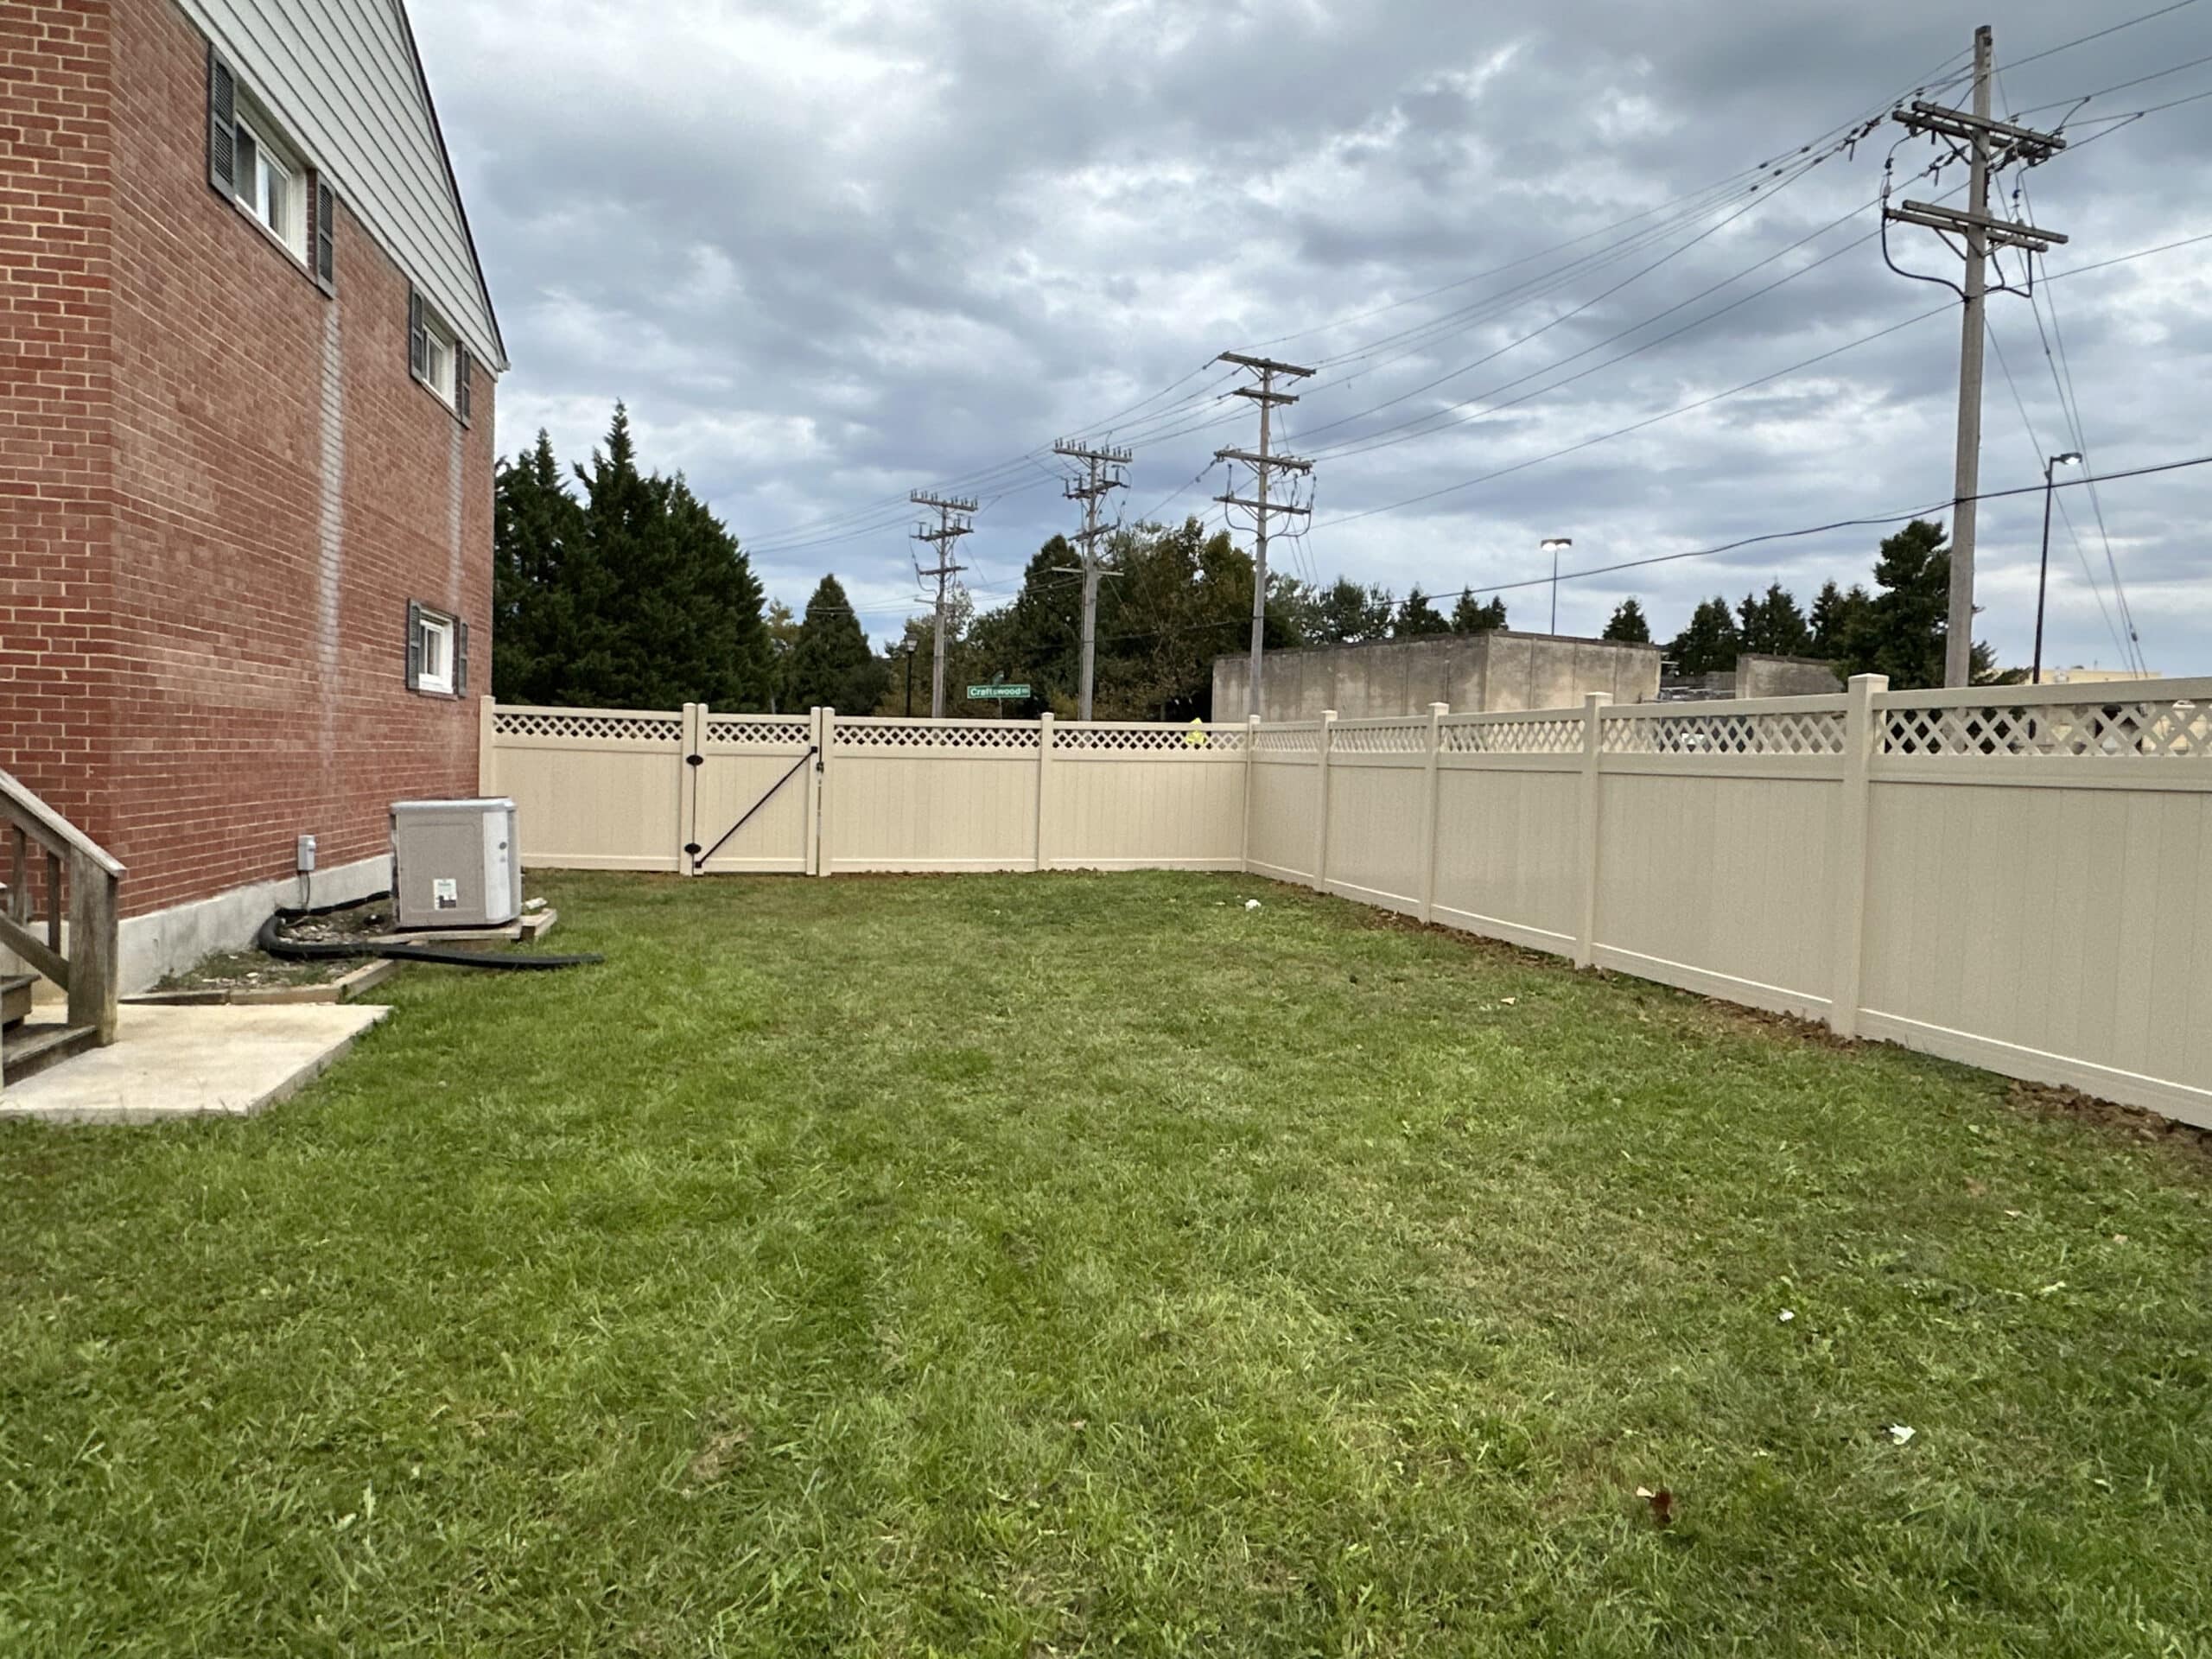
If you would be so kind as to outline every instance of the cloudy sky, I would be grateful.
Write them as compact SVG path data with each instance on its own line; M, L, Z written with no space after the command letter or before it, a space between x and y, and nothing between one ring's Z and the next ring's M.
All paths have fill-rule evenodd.
M1835 521L1938 506L1951 494L1959 315L1948 290L1892 274L1871 232L1893 127L1831 155L1850 127L1923 84L1958 103L1973 25L1996 23L1999 113L2065 128L2075 147L2025 177L2032 220L2069 235L2030 299L1993 299L1982 487L2032 492L1982 507L1981 637L2024 663L2032 630L2043 455L2081 446L2103 474L2212 453L2212 242L2066 275L2212 228L2212 0L2071 45L2165 0L1864 0L1848 8L1714 0L1694 8L1613 0L668 0L651 7L587 0L417 0L414 18L514 364L499 399L505 449L549 427L564 455L582 455L624 398L650 464L682 470L747 544L772 594L795 602L834 569L880 639L912 607L909 488L950 486L985 502L963 553L979 604L999 602L1042 538L1072 522L1049 447L1057 435L1107 434L1135 450L1125 515L1220 514L1215 448L1252 443L1256 423L1215 353L1260 350L1319 369L1287 416L1292 447L1316 461L1310 531L1275 552L1299 572L1455 593L1548 575L1541 537L1571 536L1570 572ZM2212 674L2212 466L2065 492L2052 546L2050 662L2123 663L2115 568L2147 663L2165 673ZM1560 631L1595 633L1622 594L1638 594L1663 636L1707 594L1866 578L1881 530L1856 528L1565 583ZM1964 169L1916 179L1935 152L1918 138L1893 149L1900 194L1957 200ZM1891 251L1913 270L1956 273L1932 232L1902 231ZM1506 592L1515 626L1546 626L1550 597L1541 585Z

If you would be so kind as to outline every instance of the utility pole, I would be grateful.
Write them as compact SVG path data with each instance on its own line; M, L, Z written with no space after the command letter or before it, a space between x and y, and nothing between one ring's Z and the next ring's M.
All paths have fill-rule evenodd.
M1917 100L1893 118L1907 129L1946 143L1968 163L1969 206L1963 211L1909 200L1896 207L1884 206L1884 220L1935 229L1948 245L1954 234L1963 238L1964 285L1948 283L1961 295L1963 308L1945 671L1947 688L1970 684L1974 607L1976 532L1988 260L1992 249L2013 249L2037 255L2068 240L2064 236L1990 215L1990 175L2016 162L2037 166L2065 147L2064 138L1994 120L1992 116L1993 31L1985 24L1974 33L1973 107L1970 113Z
M1316 371L1269 359L1224 352L1216 360L1249 370L1258 375L1259 385L1236 388L1236 394L1254 401L1260 410L1260 437L1257 453L1236 449L1217 450L1215 460L1242 463L1253 470L1255 482L1255 499L1238 499L1232 486L1216 500L1226 505L1249 509L1255 513L1255 582L1250 642L1249 714L1260 713L1270 515L1278 513L1287 517L1308 515L1311 510L1286 500L1270 502L1271 475L1276 472L1310 475L1312 461L1273 453L1271 447L1271 415L1274 406L1295 404L1297 397L1274 390L1276 377L1294 380L1309 378Z
M1074 440L1061 440L1054 443L1055 454L1084 462L1086 471L1083 482L1070 481L1064 491L1067 499L1084 502L1084 525L1077 536L1081 549L1079 573L1083 579L1079 697L1079 720L1087 722L1092 720L1097 593L1100 577L1120 573L1103 565L1097 555L1097 540L1105 531L1099 520L1100 502L1110 491L1127 486L1122 470L1134 460L1130 449L1106 445L1090 445Z
M918 579L934 578L937 583L934 607L931 719L944 719L945 704L946 609L949 579L967 568L951 562L952 550L958 538L972 532L969 518L979 508L973 498L949 498L918 490L909 493L912 503L936 510L939 524L934 531L918 525L912 539L932 545L936 564L928 569L916 563Z

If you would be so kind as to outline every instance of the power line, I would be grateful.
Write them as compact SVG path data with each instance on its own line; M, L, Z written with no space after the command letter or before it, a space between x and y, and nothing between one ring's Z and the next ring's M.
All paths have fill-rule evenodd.
M2129 657L2126 642L2114 621L2069 510L2062 499L2056 501L2057 508L2101 617L2124 662ZM1993 321L1987 324L1991 346L2030 441L2038 466L2048 466L2051 455L2037 430L2005 353Z
M1938 502L1904 512L1847 518L1793 530L1761 533L1709 547L1643 557L1560 575L1559 581L1572 581L1727 553L1748 547L1814 536L1847 529L1883 526L1926 518L1949 503ZM2080 487L2093 482L2115 482L2212 464L2212 454L2184 459L2106 474L2097 480L2086 477L2064 480L2054 486L2058 489ZM1553 579L1547 575L1467 588L1469 593L1494 594L1548 585ZM1979 493L1976 501L1995 500L2041 493L2046 486L2040 481L2033 485Z
M2173 3L2077 37L2058 45L2005 64L2004 68L2012 70L2186 9L2197 0L2176 0Z

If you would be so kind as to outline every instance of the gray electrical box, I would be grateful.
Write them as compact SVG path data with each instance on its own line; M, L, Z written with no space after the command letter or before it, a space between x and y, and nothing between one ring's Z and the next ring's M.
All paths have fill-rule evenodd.
M391 810L395 919L397 928L502 926L516 921L520 914L522 899L515 803L508 798L395 802Z

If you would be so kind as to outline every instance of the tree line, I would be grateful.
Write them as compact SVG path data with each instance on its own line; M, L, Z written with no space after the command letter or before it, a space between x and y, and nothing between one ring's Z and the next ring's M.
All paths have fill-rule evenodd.
M916 614L883 649L874 648L841 583L825 575L800 613L769 602L737 539L683 481L641 468L626 410L618 405L603 442L587 462L563 468L546 434L497 473L493 686L503 701L557 705L664 708L695 700L733 711L928 712L935 619ZM1185 720L1211 713L1212 662L1249 641L1254 563L1227 534L1190 518L1177 525L1138 524L1113 531L1103 550L1114 575L1102 583L1096 627L1095 709L1099 718ZM1732 606L1718 595L1701 603L1663 649L1686 675L1729 670L1739 652L1828 658L1847 673L1884 672L1901 689L1941 684L1949 570L1945 531L1917 520L1882 543L1869 588L1826 583L1808 608L1777 582ZM1080 657L1080 587L1075 549L1057 535L1039 548L1011 601L982 612L963 592L947 610L947 708L957 715L993 712L963 696L969 682L1009 680L1030 685L1030 698L997 709L1008 715L1074 712ZM1263 613L1268 649L1477 633L1509 626L1503 598L1392 592L1345 577L1315 583L1271 574ZM1650 620L1633 595L1617 607L1603 633L1608 639L1651 642ZM1993 658L1977 643L1976 677L1993 677Z

